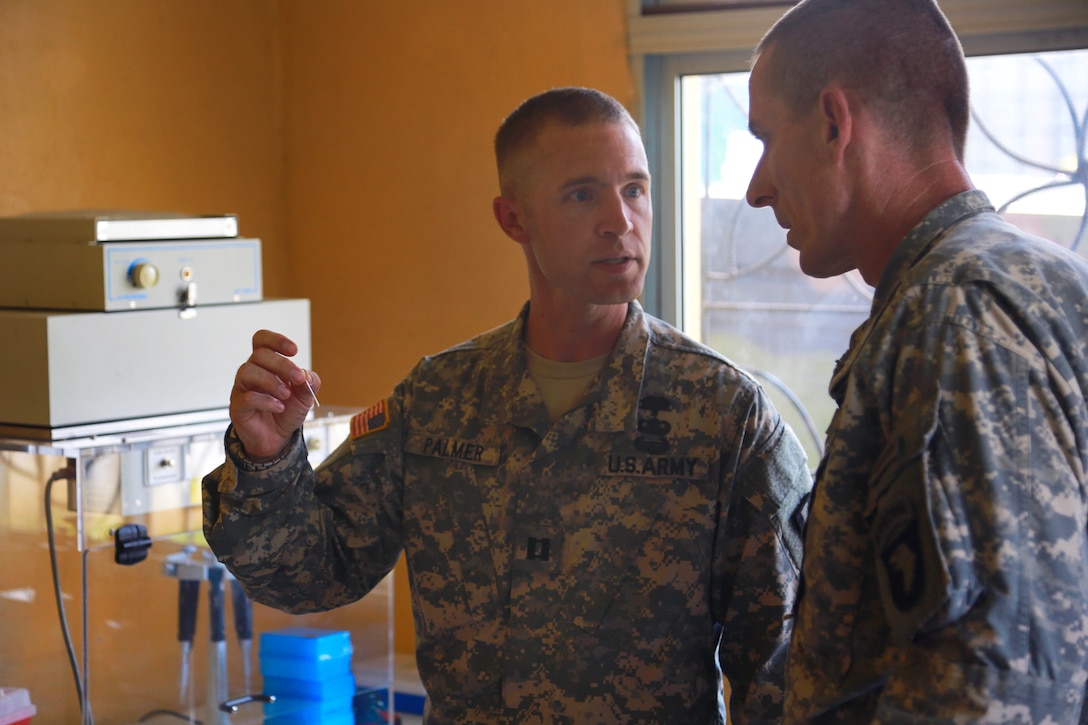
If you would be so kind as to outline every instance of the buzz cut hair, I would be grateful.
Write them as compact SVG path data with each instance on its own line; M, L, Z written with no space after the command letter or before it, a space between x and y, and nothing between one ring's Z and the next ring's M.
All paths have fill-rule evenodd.
M568 127L576 127L594 123L628 123L639 133L639 126L624 106L613 97L596 89L570 86L551 89L528 98L519 105L502 121L494 138L494 148L499 177L500 191L505 196L514 196L516 187L515 157L533 144L543 129L550 123L556 123Z
M815 107L820 93L828 83L836 82L858 93L861 98L913 150L920 151L933 142L949 141L962 162L970 117L968 79L963 51L958 37L935 0L803 0L786 12L770 29L755 48L752 64L768 49L774 47L768 78L794 115L808 112Z

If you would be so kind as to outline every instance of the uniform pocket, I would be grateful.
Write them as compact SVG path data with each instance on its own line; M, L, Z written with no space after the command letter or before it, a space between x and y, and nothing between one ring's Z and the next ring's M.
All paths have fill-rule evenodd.
M584 547L580 565L569 572L571 587L565 599L571 621L582 630L594 631L606 620L618 617L620 621L656 621L656 612L665 602L688 609L708 608L707 591L718 509L713 481L714 450L694 450L684 457L649 456L635 452L613 452L598 466L598 492L610 492L600 499L616 505L600 505L570 541L569 546L580 540L608 542L608 547Z
M406 436L404 449L405 503L404 512L405 550L413 584L413 598L424 628L430 632L455 630L495 615L491 610L498 599L495 558L496 547L503 544L492 540L483 492L494 479L501 456L500 445L482 440L470 440L413 432Z

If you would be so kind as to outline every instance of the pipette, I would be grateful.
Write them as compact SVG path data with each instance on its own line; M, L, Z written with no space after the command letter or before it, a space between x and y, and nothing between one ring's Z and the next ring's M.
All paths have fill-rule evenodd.
M208 696L215 702L220 702L227 699L226 631L224 591L224 568L212 566L208 571L209 589L210 622L211 644L216 654L214 672L211 673L213 686Z
M252 603L246 595L242 586L236 579L232 579L231 591L232 595L232 607L236 634L241 652L244 671L245 690L248 694L251 690L251 656L252 634Z
M179 579L178 612L178 640L181 644L181 663L179 689L179 698L182 703L186 701L189 684L190 662L196 625L200 580L193 580Z

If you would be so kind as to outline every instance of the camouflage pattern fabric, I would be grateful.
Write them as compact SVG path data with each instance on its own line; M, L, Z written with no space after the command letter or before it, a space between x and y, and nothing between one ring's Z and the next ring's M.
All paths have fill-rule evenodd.
M417 663L429 697L426 723L723 723L722 673L731 681L731 723L780 722L785 659L800 562L800 515L812 483L802 447L755 381L719 356L632 305L616 348L582 403L553 424L527 371L523 334L527 308L517 320L421 362L389 398L355 420L354 434L313 474L300 441L284 459L262 469L246 464L236 440L228 433L228 462L205 479L205 528L209 544L256 600L293 612L330 609L362 597L405 551L417 636Z
M856 331L831 383L831 393L839 405L829 429L825 459L819 469L807 531L798 619L789 657L786 723L1078 723L1088 666L1088 569L1086 565L1085 471L1088 464L1088 357L1088 264L1073 252L1026 234L1001 220L980 191L959 194L933 211L902 241L878 284L870 318Z

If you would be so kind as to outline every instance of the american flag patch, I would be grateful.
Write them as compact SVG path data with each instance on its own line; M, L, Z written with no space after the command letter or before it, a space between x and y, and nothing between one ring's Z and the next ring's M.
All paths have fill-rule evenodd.
M376 404L364 411L353 416L350 423L350 437L354 439L387 428L390 422L388 411L387 400L383 399Z

